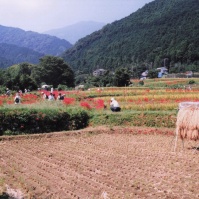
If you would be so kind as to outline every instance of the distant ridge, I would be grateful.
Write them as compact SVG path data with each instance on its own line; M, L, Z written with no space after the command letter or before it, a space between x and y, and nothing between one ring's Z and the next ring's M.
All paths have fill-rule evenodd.
M0 43L4 43L16 45L16 46L28 48L43 54L54 55L59 55L72 46L69 42L63 39L58 38L54 36L51 36L46 34L42 34L30 31L25 31L21 29L18 28L8 27L0 25Z
M0 43L0 68L6 68L14 64L23 63L21 62L26 62L30 63L35 64L39 63L39 59L45 55L41 53L40 53L24 47L20 47L15 45L10 44Z
M89 35L94 32L101 29L104 25L106 25L105 23L90 21L82 21L62 28L54 29L43 32L46 34L52 35L62 39L64 39L68 41L73 44L79 40L80 39L88 35Z

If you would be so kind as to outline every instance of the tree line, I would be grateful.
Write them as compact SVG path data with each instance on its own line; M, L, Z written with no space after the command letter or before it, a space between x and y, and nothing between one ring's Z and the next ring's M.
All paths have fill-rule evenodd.
M62 58L53 56L44 56L44 57L40 59L39 64L35 65L26 62L18 64L19 65L14 65L8 68L0 70L0 86L8 88L12 90L24 90L25 88L30 90L34 90L40 88L42 84L52 85L55 89L56 88L60 85L64 85L68 87L74 87L74 73L72 69L70 67Z
M71 68L62 58L53 56L44 56L37 65L31 64L26 62L3 69L0 70L0 79L1 93L3 93L3 89L10 88L8 89L17 91L20 90L24 91L25 89L32 90L36 90L45 84L50 85L54 88L73 88L77 85L84 84L85 88L96 87L105 87L116 86L120 87L123 86L127 86L130 84L131 72L129 68L122 67L118 68L113 72L108 71L102 76L84 75L80 76L76 76Z

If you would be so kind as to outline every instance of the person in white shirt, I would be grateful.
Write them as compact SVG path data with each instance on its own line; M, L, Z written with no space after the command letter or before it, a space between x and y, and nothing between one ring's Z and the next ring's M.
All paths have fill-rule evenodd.
M19 94L20 93L16 93L16 95L14 99L15 104L19 104L21 100L21 98Z
M111 98L110 107L111 111L116 112L122 111L121 110L119 103L113 98Z
M49 97L48 95L48 100L51 101L55 100L54 95L53 97L53 93L50 93Z

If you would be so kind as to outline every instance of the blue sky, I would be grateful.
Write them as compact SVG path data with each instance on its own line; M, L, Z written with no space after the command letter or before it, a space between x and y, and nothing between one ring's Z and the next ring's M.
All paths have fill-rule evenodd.
M0 0L0 25L13 27L17 27L25 30L29 30L39 32L43 32L52 29L60 28L82 21L94 21L106 23L111 23L116 20L119 20L129 15L145 5L145 4L154 1L152 0Z

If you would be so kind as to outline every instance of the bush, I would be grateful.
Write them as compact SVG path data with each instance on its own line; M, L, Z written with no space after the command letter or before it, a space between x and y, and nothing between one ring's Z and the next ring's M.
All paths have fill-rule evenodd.
M144 81L142 79L140 82L139 80L139 85L144 85Z
M0 127L0 135L6 135L37 133L44 133L56 131L71 130L75 130L83 128L87 126L89 121L89 117L88 113L84 110L80 108L80 109L75 108L67 109L30 109L23 108L14 110L8 109L2 109L0 113L0 118L1 122Z
M68 89L67 85L65 85L59 84L57 88L58 91L64 90L68 90Z
M155 69L151 69L153 70L149 70L148 74L148 78L149 78L153 79L158 77L158 71Z
M188 84L195 84L195 80L190 80Z

